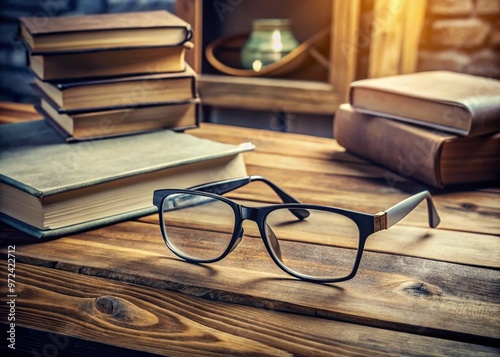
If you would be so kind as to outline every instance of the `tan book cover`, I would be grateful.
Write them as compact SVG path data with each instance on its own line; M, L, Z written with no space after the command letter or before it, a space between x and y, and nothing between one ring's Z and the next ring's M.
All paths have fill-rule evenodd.
M357 112L348 104L342 104L337 112L334 121L334 134L339 144L351 152L381 165L389 169L403 178L410 177L437 188L441 188L448 185L500 180L500 133L490 134L473 137L461 137L434 129L414 125L377 116ZM391 180L391 174L386 177Z
M49 122L68 142L100 139L117 136L135 134L164 129L170 129L176 131L185 131L199 126L201 114L201 103L199 99L195 99L185 102L132 107L127 108L85 112L74 114L61 113L46 99L42 98L40 104L37 109Z
M33 54L46 54L55 52L94 51L106 49L157 46L174 46L181 45L192 37L192 30L189 24L175 15L163 10L153 11L87 15L79 16L45 17L20 17L19 22L19 29L20 35L30 49Z
M185 71L185 51L192 45L189 41L185 46L161 47L153 47L129 49L105 50L107 51L46 55L32 55L28 57L30 69L42 80L55 82L65 80L86 79L102 77L112 77L128 75L139 75L159 73L180 72Z
M398 120L410 122L430 127L463 136L476 136L500 131L500 81L492 79L465 74L446 71L430 71L378 78L366 79L353 82L350 88L350 104L358 111L392 118Z
M78 112L127 108L137 106L187 101L198 98L197 83L197 75L187 63L185 71L178 73L168 73L128 76L112 78L92 79L76 81L68 81L56 83L51 83L35 78L34 85L40 91L42 95L50 99L55 105L60 113L74 113Z

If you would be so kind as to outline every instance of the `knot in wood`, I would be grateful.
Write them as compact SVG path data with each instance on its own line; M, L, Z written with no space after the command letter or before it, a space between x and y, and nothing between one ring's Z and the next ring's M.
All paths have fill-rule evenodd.
M403 292L403 293L412 297L421 298L436 298L442 295L442 291L439 287L421 282L416 282L406 282L400 285L398 289Z
M159 320L157 316L142 307L136 305L128 300L118 297L104 295L97 298L93 301L93 305L89 310L93 311L97 310L101 315L98 317L110 322L123 326L133 326L136 328L140 326L150 326L158 324Z
M103 313L107 314L112 315L119 311L119 306L120 304L118 300L111 296L103 296L96 298L95 302L97 310Z
M462 203L461 205L464 209L472 211L477 209L477 206L475 204L469 203Z

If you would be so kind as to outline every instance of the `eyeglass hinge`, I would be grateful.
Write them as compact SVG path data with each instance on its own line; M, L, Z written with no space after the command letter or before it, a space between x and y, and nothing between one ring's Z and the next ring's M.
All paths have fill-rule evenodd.
M376 232L382 230L387 229L387 213L383 211L379 212L374 215L374 232Z

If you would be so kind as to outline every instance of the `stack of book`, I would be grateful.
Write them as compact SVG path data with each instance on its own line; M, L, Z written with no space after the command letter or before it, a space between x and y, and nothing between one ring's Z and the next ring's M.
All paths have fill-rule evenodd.
M23 232L38 238L54 238L153 213L157 210L152 201L154 190L168 188L187 188L208 182L247 176L243 153L254 148L252 144L231 145L197 137L180 131L199 126L199 100L197 94L195 72L184 62L184 52L192 30L187 23L165 11L53 18L20 18L20 34L30 49L29 64L36 76L35 84L42 94L39 109L47 119L15 123L15 111L8 111L13 118L6 119L14 124L0 125L0 221Z
M500 81L487 78L445 71L432 71L355 81L351 84L349 103L341 105L334 118L334 134L339 144L351 152L389 168L386 177L389 183L394 184L408 177L413 178L433 187L440 188L451 185L500 180Z
M195 73L184 61L185 50L193 45L189 41L192 33L190 25L176 16L166 11L151 11L126 13L46 18L42 19L27 17L20 18L20 36L29 50L29 66L35 75L34 85L42 96L38 109L69 141L92 139L143 132L165 128L180 130L198 127L200 118L200 110Z

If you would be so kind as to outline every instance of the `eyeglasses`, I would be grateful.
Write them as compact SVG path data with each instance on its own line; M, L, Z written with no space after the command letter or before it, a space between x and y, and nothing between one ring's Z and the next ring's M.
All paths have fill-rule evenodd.
M340 282L353 278L357 272L367 238L373 233L393 226L410 213L421 202L426 198L428 210L429 225L434 228L439 224L440 220L428 190L421 192L404 200L390 208L375 214L369 214L333 207L309 204L302 204L270 181L260 176L250 176L242 178L209 183L187 189L173 189L155 190L152 203L158 208L162 235L167 246L176 256L193 263L210 263L219 261L234 250L243 237L243 220L250 220L257 223L261 237L268 252L275 263L286 273L303 280L322 283ZM259 207L250 207L239 204L221 195L256 181L264 182L280 197L283 203ZM201 231L192 229L208 225L215 226L214 232Z

